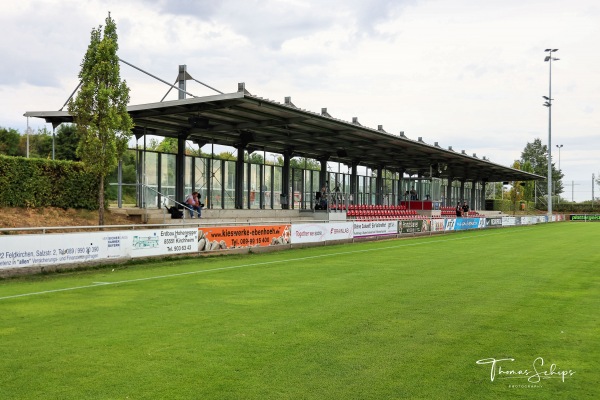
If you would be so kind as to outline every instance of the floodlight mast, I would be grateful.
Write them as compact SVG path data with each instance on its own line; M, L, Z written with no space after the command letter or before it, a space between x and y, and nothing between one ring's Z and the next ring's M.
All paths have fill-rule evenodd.
M558 49L551 49L549 48L544 50L549 54L545 57L544 61L549 63L549 93L548 97L544 96L543 97L546 101L544 104L544 106L548 107L549 114L548 131L548 159L547 188L548 210L547 214L548 216L548 222L552 222L552 170L551 143L551 121L552 91L551 89L552 85L552 61L557 61L560 59L552 57L552 53L558 51Z

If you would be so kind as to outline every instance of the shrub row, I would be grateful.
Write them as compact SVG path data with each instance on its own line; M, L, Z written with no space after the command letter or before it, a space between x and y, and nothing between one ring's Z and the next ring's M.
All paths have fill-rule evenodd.
M84 170L83 164L79 162L4 156L0 156L0 206L9 207L40 207L51 206L65 208L98 209L98 178Z

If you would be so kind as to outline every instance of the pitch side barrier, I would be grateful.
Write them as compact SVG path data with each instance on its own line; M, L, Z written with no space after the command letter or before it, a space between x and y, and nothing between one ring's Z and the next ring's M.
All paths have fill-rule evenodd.
M77 268L95 264L106 264L150 257L188 256L204 254L219 254L231 252L260 252L307 245L324 245L357 240L409 236L467 230L529 225L548 222L546 216L505 216L489 218L460 218L438 219L350 221L317 221L281 224L192 226L186 225L176 228L139 229L89 232L26 234L12 234L0 236L0 276ZM552 221L566 220L563 215L555 215ZM0 231L9 231L18 229L5 229Z
M570 221L589 222L600 222L600 215L596 214L592 215L582 214L572 214L568 217Z

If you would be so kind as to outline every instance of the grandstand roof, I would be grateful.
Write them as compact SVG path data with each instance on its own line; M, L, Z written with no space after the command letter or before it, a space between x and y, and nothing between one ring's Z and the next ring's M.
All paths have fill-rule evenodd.
M236 147L244 144L248 150L271 152L338 162L350 165L355 163L373 168L383 167L388 170L427 177L451 177L457 180L496 182L544 179L544 177L493 163L487 159L441 147L425 143L421 139L413 140L401 135L394 135L384 131L381 126L376 129L363 126L356 120L349 122L334 118L324 109L317 113L298 108L288 98L282 103L252 95L245 88L244 84L238 84L238 92L154 103L128 106L128 110L135 123L134 133L138 138L145 134L166 137L176 137L182 135L200 145L211 143ZM54 126L67 122L73 122L72 116L67 111L31 111L24 116L43 118Z

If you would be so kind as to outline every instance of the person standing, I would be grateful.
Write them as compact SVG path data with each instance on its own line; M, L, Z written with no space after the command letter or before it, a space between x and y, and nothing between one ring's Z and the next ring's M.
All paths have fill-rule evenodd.
M463 209L460 202L458 202L455 209L456 213L456 217L461 217L463 212Z
M463 214L463 216L468 216L469 208L469 207L466 201L465 200L462 206Z
M410 194L411 201L412 200L417 200L418 198L417 192L414 187L411 187Z

